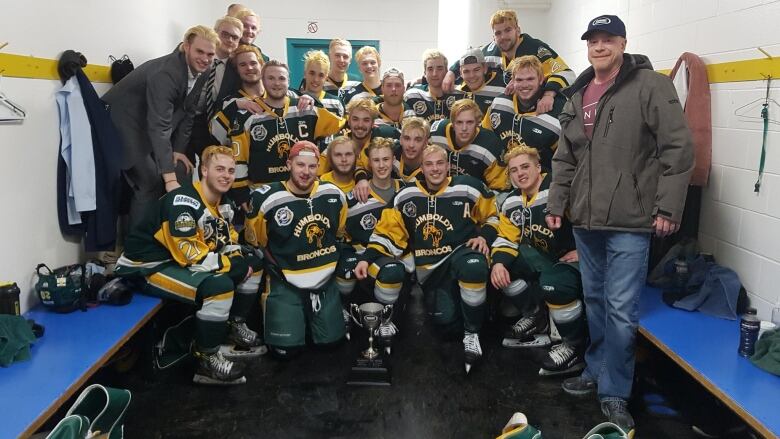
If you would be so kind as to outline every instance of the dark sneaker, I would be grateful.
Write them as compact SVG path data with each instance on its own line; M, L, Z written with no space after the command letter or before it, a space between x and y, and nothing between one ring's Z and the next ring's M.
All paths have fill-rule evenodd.
M580 376L569 378L563 381L562 386L563 390L568 394L575 396L585 396L595 392L596 390L597 384L595 380L580 375Z
M628 404L625 400L617 398L607 399L601 401L601 409L603 414L608 417L609 422L613 423L620 427L629 437L633 437L634 421L628 410Z

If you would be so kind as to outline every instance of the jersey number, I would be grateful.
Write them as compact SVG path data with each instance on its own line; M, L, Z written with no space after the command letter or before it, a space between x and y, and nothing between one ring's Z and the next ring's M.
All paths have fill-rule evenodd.
M178 245L178 249L179 249L188 261L194 261L200 252L199 251L196 245L189 241L180 241Z

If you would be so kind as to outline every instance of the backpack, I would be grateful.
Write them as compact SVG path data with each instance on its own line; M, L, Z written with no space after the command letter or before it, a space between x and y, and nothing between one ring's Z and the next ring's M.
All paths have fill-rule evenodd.
M110 72L113 84L116 84L127 75L134 70L134 66L132 62L126 54L118 59L111 55L109 55L109 59L111 63L110 68Z
M60 267L52 271L46 264L40 263L36 268L38 279L34 288L42 304L60 313L68 313L80 309L86 312L86 293L85 270L83 265L76 264Z

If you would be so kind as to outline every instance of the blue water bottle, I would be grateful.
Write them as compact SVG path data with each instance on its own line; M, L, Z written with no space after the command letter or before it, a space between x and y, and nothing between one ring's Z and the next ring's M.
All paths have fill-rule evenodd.
M756 315L756 310L753 308L748 308L741 318L740 323L740 338L738 350L739 355L745 357L749 357L753 355L755 351L755 345L760 328L760 321Z

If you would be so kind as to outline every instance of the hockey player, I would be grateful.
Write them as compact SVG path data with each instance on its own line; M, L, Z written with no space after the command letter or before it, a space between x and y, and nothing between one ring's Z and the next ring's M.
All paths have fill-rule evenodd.
M143 277L146 281L146 292L153 295L193 304L199 307L195 315L196 325L193 353L199 365L192 381L205 384L244 384L243 365L226 358L253 357L265 352L261 337L246 326L246 319L255 300L261 275L261 260L251 252L243 252L231 223L233 215L232 203L221 195L229 190L234 179L235 163L231 149L223 146L210 146L204 150L201 159L201 180L191 185L185 185L163 196L147 210L144 217L131 231L125 243L125 251L117 262L117 274L129 277ZM219 344L226 340L240 349L221 349Z
M456 98L454 94L446 93L442 90L442 83L447 70L447 58L439 51L435 49L428 49L423 54L423 61L425 84L417 84L405 92L404 100L415 116L422 117L430 123L434 121L450 117L450 109Z
M304 57L304 77L302 86L299 91L303 93L307 94L320 102L324 108L339 117L344 117L344 107L337 95L330 94L324 88L330 67L330 61L327 55L323 52L319 50L313 50L306 53Z
M393 171L396 177L407 183L413 183L417 180L423 178L421 171L422 153L424 149L428 144L430 133L430 125L424 119L417 117L411 117L404 120L401 131L401 136L395 148L393 167Z
M403 185L403 181L392 178L393 147L394 143L392 139L378 137L372 139L367 151L371 174L369 199L364 203L359 201L351 194L347 196L348 208L345 241L347 245L343 250L337 271L337 281L342 297L342 302L346 305L356 285L356 279L354 271L359 256L363 254L383 210L391 203L393 198ZM370 282L365 287L367 291L373 291L373 296L379 303L393 305L398 301L403 282L406 278L404 271L405 266L402 259L381 257L368 268ZM382 323L375 332L389 351L392 337L398 332L396 325L391 320ZM345 309L345 323L348 329L351 319Z
M327 159L330 164L331 171L322 175L319 179L334 184L346 194L350 194L355 185L354 175L355 169L357 148L354 140L344 136L338 136L328 145L327 152Z
M504 92L505 84L503 77L502 72L498 70L492 70L487 67L483 54L479 49L469 49L460 61L460 71L464 81L453 92L457 99L470 99L477 103L482 114L486 112L495 98L499 96Z
M510 143L523 143L538 150L541 158L542 167L546 171L551 170L551 159L556 148L560 132L558 117L567 99L561 94L556 94L552 109L543 114L537 114L536 105L543 92L543 75L542 66L537 57L528 55L514 59L507 70L511 75L514 86L514 93L510 96L503 94L494 100L482 122L483 128L492 130L500 139L505 150Z
M325 83L323 87L325 91L338 96L340 90L347 89L357 86L360 82L349 80L347 72L351 62L352 54L352 45L348 40L338 38L330 40L328 54L330 61L330 69Z
M341 127L343 120L321 107L317 106L301 109L298 99L289 97L287 91L289 84L289 70L286 64L273 60L263 65L261 73L262 81L266 93L264 97L251 100L249 104L256 106L259 112L246 112L241 109L240 104L246 104L245 100L234 100L224 107L221 114L217 114L212 122L212 133L218 139L230 138L234 148L240 151L248 151L248 178L250 187L256 187L270 182L286 180L290 175L286 163L291 145L301 140L313 141L336 133Z
M362 75L362 82L351 88L340 90L339 96L346 107L352 99L381 97L382 93L380 76L381 60L379 53L374 47L368 46L364 46L355 53L355 58L358 63L359 69Z
M365 279L368 274L369 266L383 256L399 258L406 250L413 252L417 278L421 285L429 311L435 323L451 331L462 325L466 372L482 357L478 333L482 327L485 311L488 247L495 237L496 216L495 199L484 184L470 176L449 176L449 164L447 151L439 145L431 145L423 151L423 172L425 180L403 188L395 197L392 208L385 209L370 239L368 247L355 269L357 279ZM456 281L459 288L453 288ZM400 283L402 278L394 281Z
M327 345L339 341L345 334L340 296L333 276L339 257L338 237L343 234L347 213L347 203L343 192L334 185L317 179L319 148L311 142L301 141L292 146L288 159L290 175L287 181L260 186L252 191L244 238L252 245L264 249L266 256L266 286L262 298L266 340L273 353L281 357L291 357L304 348L308 334L316 345Z
M388 125L400 131L403 118L412 116L413 112L405 105L404 100L405 83L403 73L395 68L392 68L384 72L382 77L381 88L383 98L381 103L378 104L378 111L379 117L374 121L375 125Z
M440 145L448 151L450 164L449 171L451 175L470 175L485 182L492 189L498 191L509 191L509 185L502 156L504 151L497 136L489 130L480 129L479 125L482 118L482 113L474 101L463 99L455 102L451 111L452 120L445 119L435 122L431 127L431 143Z
M553 99L560 90L569 86L575 80L575 75L558 54L544 42L521 32L517 19L517 14L511 10L498 10L491 18L490 23L495 40L481 48L489 69L499 69L502 73L506 71L512 60L523 55L531 55L537 57L542 62L545 81L544 93L537 106L537 114L545 113L553 107ZM447 74L443 84L445 90L452 90L456 81L456 77L460 70L460 65L456 62ZM512 94L509 78L504 77L505 81L508 85L507 94Z
M549 229L544 219L551 176L542 172L538 151L521 143L507 152L505 158L512 183L516 188L503 203L500 210L499 238L493 243L491 281L496 288L501 289L522 315L508 333L502 344L508 347L538 347L550 344L548 310L562 338L562 343L553 346L542 361L541 375L571 373L583 369L587 333L582 297L582 287L571 224L564 220L564 226L554 232Z

